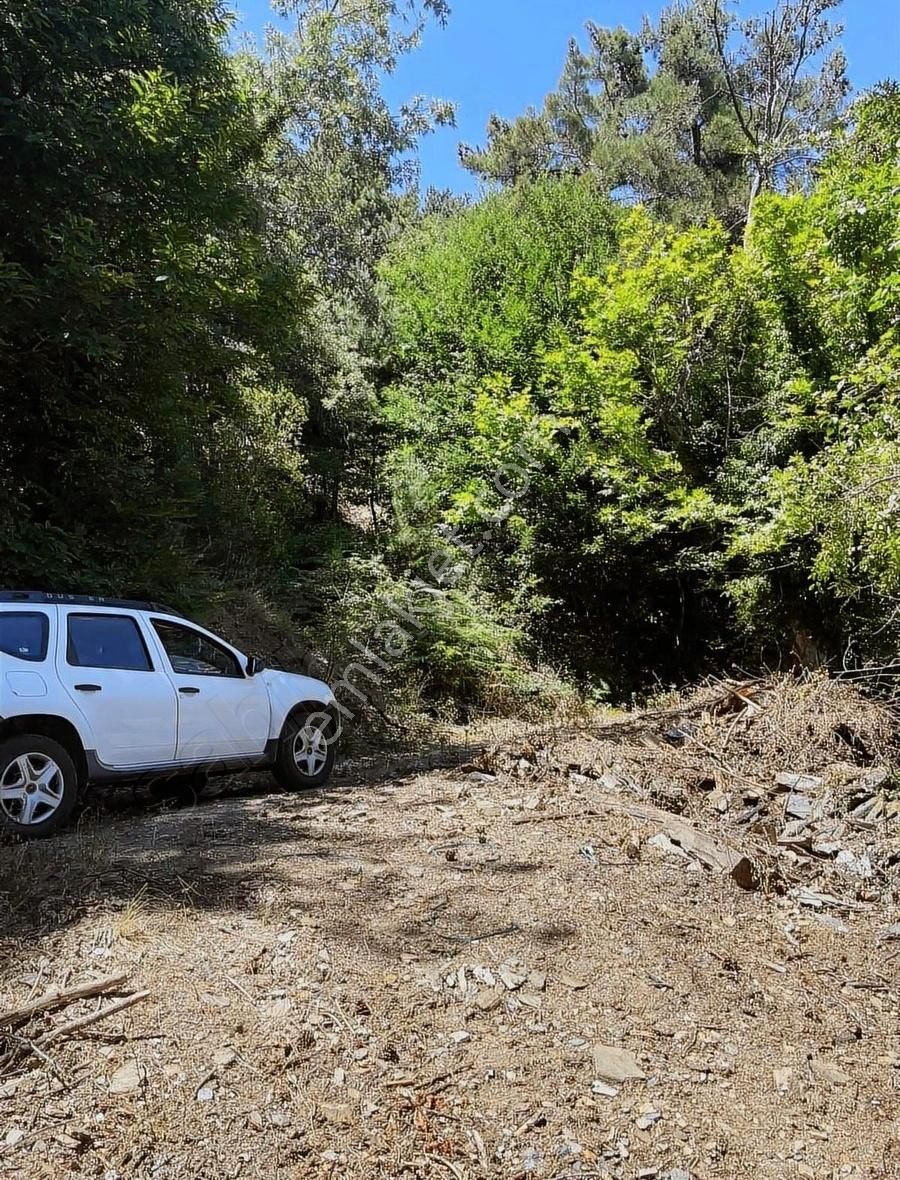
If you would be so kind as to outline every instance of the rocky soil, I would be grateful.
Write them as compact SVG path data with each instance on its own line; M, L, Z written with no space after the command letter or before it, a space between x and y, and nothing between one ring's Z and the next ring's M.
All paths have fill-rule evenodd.
M441 751L442 769L347 761L330 789L307 797L277 793L267 778L230 783L218 797L170 809L124 794L84 816L77 830L49 842L0 851L0 1176L138 1178L536 1178L603 1177L662 1180L900 1177L900 959L894 718L839 686L816 680L712 687L665 710L609 719L587 731L516 733L482 747ZM84 998L57 993L87 984L101 992Z

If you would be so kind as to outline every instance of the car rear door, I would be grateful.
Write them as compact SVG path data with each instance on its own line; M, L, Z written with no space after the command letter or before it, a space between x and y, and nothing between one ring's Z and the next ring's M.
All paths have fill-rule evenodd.
M96 756L104 766L119 769L137 768L169 764L175 759L177 730L177 694L158 656L154 657L142 620L138 616L114 611L60 606L56 667L64 688L93 731L97 745Z
M269 734L271 709L267 688L262 677L250 677L245 673L246 661L233 649L202 629L178 620L151 616L150 620L161 654L167 662L167 671L178 696L178 722L177 759L181 761L216 763L246 756L255 757L264 753Z
M25 605L12 608L0 606L0 718L30 711L50 711L45 703L49 693L48 672L54 661L52 645L55 638L56 608L43 606L39 609ZM36 707L34 701L45 701L44 706Z

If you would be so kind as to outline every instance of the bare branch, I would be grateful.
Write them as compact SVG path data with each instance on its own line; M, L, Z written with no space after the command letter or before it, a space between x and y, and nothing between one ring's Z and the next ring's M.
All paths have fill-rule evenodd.
M725 78L731 104L743 132L754 147L758 147L758 141L747 122L741 101L737 93L733 76L732 64L727 54L724 35L720 23L720 0L714 0L712 11L712 25L718 54Z

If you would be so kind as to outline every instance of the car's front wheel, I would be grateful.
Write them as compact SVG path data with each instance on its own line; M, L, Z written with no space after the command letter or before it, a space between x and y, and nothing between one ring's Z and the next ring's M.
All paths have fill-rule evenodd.
M287 720L281 735L273 773L278 783L286 789L311 789L323 786L330 776L335 762L334 720L328 713L322 711L293 716Z
M42 735L23 735L0 742L0 830L23 839L52 835L67 822L76 804L78 789L77 771L71 755L60 743Z

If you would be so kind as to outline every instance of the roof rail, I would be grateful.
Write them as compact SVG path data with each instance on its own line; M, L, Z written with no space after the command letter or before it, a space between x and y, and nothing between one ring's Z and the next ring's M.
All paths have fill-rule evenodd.
M0 603L13 603L57 605L70 605L126 609L158 612L178 617L183 617L181 612L157 602L100 596L23 590L0 590Z

